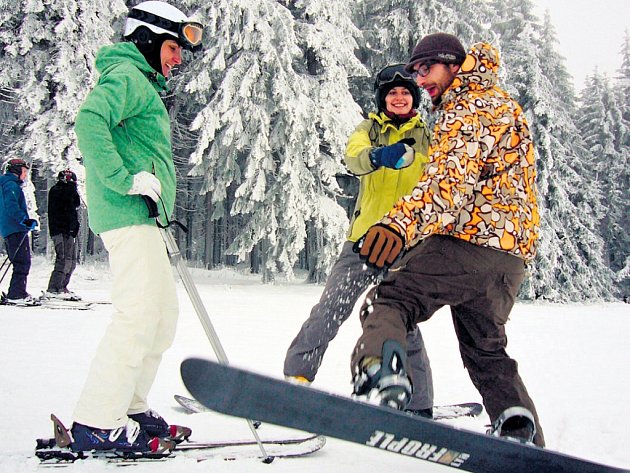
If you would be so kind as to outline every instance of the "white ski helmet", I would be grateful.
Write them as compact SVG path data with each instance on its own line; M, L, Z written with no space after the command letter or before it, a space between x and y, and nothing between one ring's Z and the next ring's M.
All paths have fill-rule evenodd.
M155 42L156 38L164 35L172 37L182 48L192 51L200 49L202 45L203 27L200 23L192 21L179 9L162 1L145 1L131 8L127 18L123 35L127 39L137 44L147 42ZM147 28L152 34L148 33Z

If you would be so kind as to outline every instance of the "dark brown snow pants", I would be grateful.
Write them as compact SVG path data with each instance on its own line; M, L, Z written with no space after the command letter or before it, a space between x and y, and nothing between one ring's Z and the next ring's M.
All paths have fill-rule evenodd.
M432 236L409 251L377 287L369 293L361 311L363 333L357 343L352 356L352 373L365 356L381 356L383 342L391 338L406 348L406 333L417 323L428 320L437 310L446 305L450 307L462 359L472 381L480 393L491 421L495 420L506 408L519 405L530 410L536 421L537 433L534 443L544 447L544 438L535 407L518 373L517 363L506 354L507 340L505 326L524 275L524 264L521 259L506 253L468 243L462 240L446 236Z

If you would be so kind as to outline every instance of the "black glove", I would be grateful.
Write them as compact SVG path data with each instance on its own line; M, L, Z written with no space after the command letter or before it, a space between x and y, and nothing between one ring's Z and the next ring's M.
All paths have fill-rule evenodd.
M389 267L393 264L404 249L405 242L402 236L392 228L379 223L369 228L365 235L354 244L353 250L358 253L361 258L365 260L367 265L379 269Z
M29 231L34 231L38 224L37 220L27 218L22 222L26 227Z
M157 204L152 198L147 195L142 195L142 197L148 209L148 218L155 218L159 216L159 212Z

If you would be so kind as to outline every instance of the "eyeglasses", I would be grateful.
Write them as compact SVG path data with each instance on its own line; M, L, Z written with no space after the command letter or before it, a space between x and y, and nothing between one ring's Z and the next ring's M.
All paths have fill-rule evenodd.
M426 77L429 73L432 66L439 63L436 61L429 61L419 65L419 67L415 70L411 74L414 80L415 80L419 77Z

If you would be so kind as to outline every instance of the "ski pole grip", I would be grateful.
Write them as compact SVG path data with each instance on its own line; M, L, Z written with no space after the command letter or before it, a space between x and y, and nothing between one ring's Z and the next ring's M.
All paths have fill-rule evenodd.
M157 203L150 198L150 197L146 195L142 195L142 197L148 209L149 214L148 215L149 218L157 218L159 215L158 206L157 208Z

